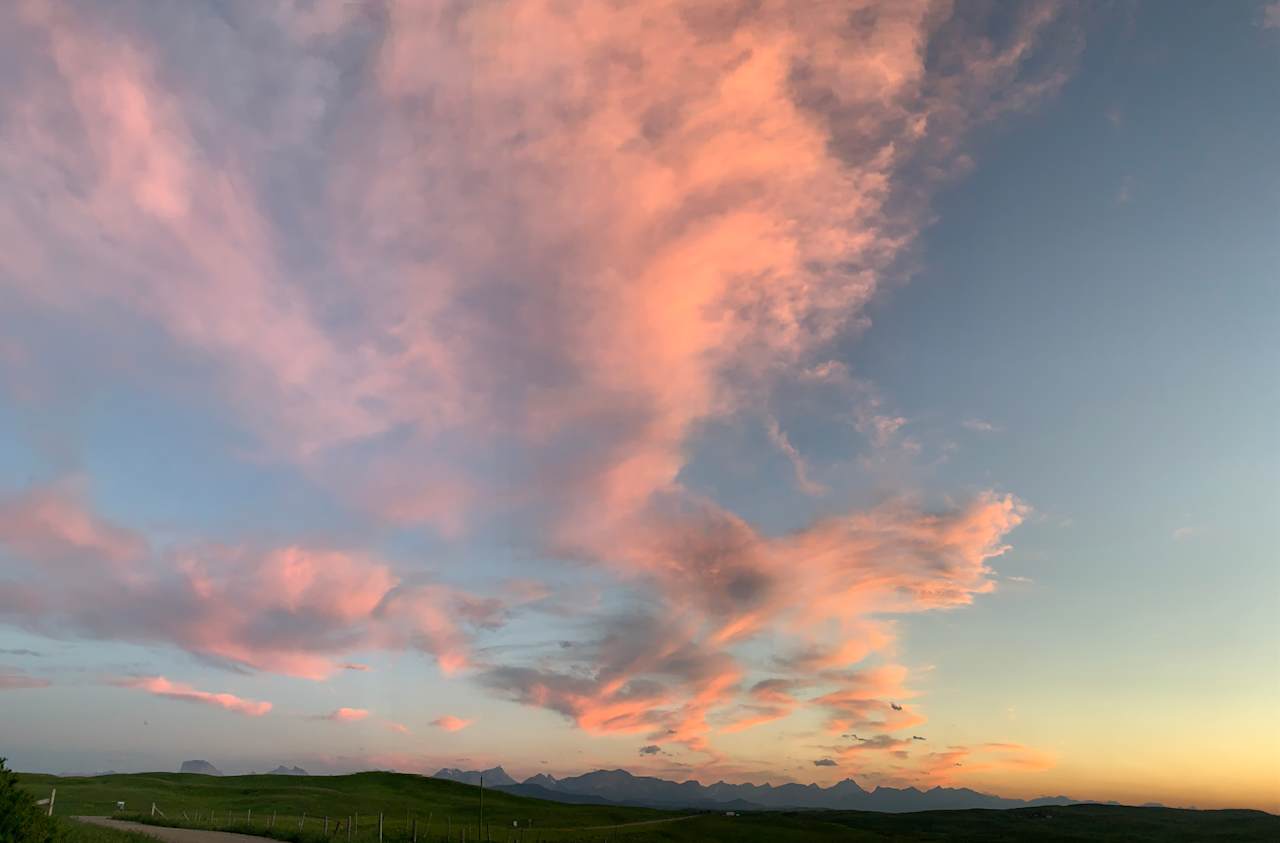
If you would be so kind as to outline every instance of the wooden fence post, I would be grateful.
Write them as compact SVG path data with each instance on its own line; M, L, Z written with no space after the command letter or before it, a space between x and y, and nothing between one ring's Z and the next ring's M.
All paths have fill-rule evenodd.
M412 843L417 843L417 821L415 816L412 821Z
M323 835L327 837L328 831L328 825L329 819L326 814L324 818L323 829Z
M252 809L248 808L246 812L246 828L250 826L251 822L251 815Z
M350 815L347 819L346 830L347 834L346 835L348 843L350 843L352 834L352 826L351 819Z
M380 812L378 819L378 837L379 843L382 843L383 839L383 813Z
M306 816L305 810L301 816L298 827L301 832L304 827Z

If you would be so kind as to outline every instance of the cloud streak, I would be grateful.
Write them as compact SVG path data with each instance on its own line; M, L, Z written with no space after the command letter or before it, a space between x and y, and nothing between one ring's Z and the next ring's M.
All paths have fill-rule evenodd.
M0 667L0 690L7 690L28 689L50 687L51 681L42 678L35 677L15 669L8 669Z
M112 680L111 684L121 687L137 689L153 695L168 699L216 707L235 713L253 717L263 716L271 711L273 703L247 699L228 693L216 693L199 690L187 684L172 681L160 676L129 677Z

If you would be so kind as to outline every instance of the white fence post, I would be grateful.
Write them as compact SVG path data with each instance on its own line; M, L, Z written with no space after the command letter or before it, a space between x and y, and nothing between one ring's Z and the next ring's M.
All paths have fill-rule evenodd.
M56 796L56 788L51 789L51 796L46 799L37 800L35 804L39 806L43 806L47 805L47 815L52 817L54 804Z

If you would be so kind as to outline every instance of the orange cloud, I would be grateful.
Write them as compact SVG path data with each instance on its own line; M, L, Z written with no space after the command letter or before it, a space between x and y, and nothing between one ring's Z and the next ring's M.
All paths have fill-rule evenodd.
M920 781L930 784L949 784L970 774L985 772L1030 772L1047 770L1055 765L1054 755L1017 743L985 743L971 746L953 746L942 752L930 753L921 760L917 773Z
M363 720L368 717L370 712L365 709L345 707L341 707L322 717L323 719L341 722L354 722Z
M132 677L113 680L112 684L122 687L135 688L157 696L181 701L192 702L213 706L237 713L255 717L265 715L272 709L272 703L245 699L229 693L214 693L198 690L186 684L174 682L159 676L150 677Z
M1010 497L985 494L959 509L928 514L901 502L822 521L785 537L769 538L713 504L686 496L670 496L632 523L623 540L600 559L651 590L658 615L607 619L600 641L570 653L572 659L589 658L593 672L539 668L495 667L482 674L487 685L518 701L559 711L590 732L642 733L654 744L672 742L717 757L708 737L718 722L723 732L740 731L812 707L827 712L827 730L838 733L854 729L894 732L925 723L924 715L897 700L911 700L906 668L893 664L847 669L890 646L894 638L879 616L960 606L995 587L987 560L1006 551L1003 539L1025 516L1026 507ZM757 639L784 642L797 638L805 642L774 663L781 675L756 682L743 697L737 648Z
M474 721L470 719L466 719L450 715L446 715L432 721L431 725L436 726L450 732L456 732L464 729L471 725Z

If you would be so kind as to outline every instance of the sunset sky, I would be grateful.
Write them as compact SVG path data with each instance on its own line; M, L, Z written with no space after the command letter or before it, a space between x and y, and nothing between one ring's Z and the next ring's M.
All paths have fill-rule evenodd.
M171 770L194 757L234 773L297 764L313 772L503 766L516 777L620 767L674 779L964 786L998 794L1280 809L1280 156L1280 4L717 0L690 2L67 2L0 6L0 752L15 769L52 772Z

